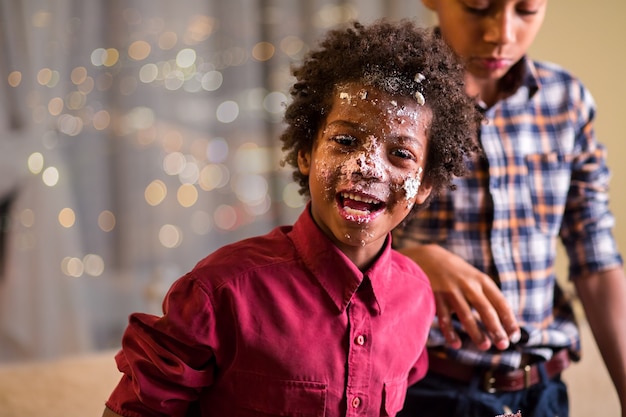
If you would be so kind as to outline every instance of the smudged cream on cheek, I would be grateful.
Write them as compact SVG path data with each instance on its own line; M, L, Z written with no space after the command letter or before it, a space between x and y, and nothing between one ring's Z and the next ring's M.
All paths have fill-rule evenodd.
M413 200L418 194L421 183L421 175L423 171L422 167L419 167L418 171L414 177L410 177L406 178L402 187L405 193L406 200Z

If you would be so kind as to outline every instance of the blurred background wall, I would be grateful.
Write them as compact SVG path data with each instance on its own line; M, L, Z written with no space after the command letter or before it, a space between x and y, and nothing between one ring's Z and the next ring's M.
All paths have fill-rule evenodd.
M208 253L225 244L292 222L304 207L289 171L279 167L281 119L290 83L289 64L300 59L321 33L346 20L412 17L427 26L436 20L415 0L25 0L0 0L0 309L0 362L46 359L117 346L130 311L160 312L160 302L169 285ZM617 216L616 234L620 247L626 247L626 194L621 189L626 167L621 161L625 153L621 122L626 85L622 80L626 57L624 45L626 4L609 0L554 0L549 3L546 21L531 52L532 57L558 62L580 77L592 91L598 104L597 135L607 146L614 175L611 205ZM604 383L607 379L590 339L584 342ZM561 260L561 277L564 281L565 263Z

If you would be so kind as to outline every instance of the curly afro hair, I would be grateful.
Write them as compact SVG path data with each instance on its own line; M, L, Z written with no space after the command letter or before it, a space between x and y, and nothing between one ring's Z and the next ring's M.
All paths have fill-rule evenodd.
M482 117L471 98L465 94L463 69L457 57L433 29L421 28L407 19L394 23L383 19L366 26L356 21L346 28L331 30L322 40L318 49L311 50L300 65L291 68L296 80L290 91L292 100L285 112L286 129L280 137L286 154L282 164L288 164L296 168L292 176L300 186L300 193L309 197L308 177L299 172L297 161L299 151L312 152L315 137L331 109L335 87L348 82L361 82L375 87L395 96L412 97L432 111L432 123L429 130L429 147L423 181L432 185L431 196L421 207L443 188L453 188L452 179L465 173L467 157L479 150L475 137Z

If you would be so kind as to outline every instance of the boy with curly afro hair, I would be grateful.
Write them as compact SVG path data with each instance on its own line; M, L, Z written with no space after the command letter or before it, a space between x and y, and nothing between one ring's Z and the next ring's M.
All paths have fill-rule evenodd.
M393 95L414 98L419 101L423 100L425 108L432 114L429 130L429 149L423 181L429 183L433 191L427 201L441 189L449 186L453 177L462 175L465 171L464 155L479 150L472 136L481 116L473 109L475 105L459 87L463 79L463 70L456 56L448 51L448 46L431 30L418 28L409 19L394 24L383 21L368 27L356 22L350 29L330 31L319 49L311 52L303 63L292 71L296 79L291 91L292 101L286 110L285 119L287 127L282 136L283 150L288 151L285 162L297 167L297 154L302 151L311 151L317 134L325 116L329 113L337 87L348 82L359 81ZM292 177L300 184L302 194L308 195L308 176L296 169Z
M329 32L318 49L312 51L294 72L293 100L286 110L287 129L282 136L287 162L297 169L295 178L310 201L294 225L278 227L269 233L227 245L206 257L172 285L163 304L164 315L132 314L116 360L123 377L106 403L105 416L212 416L303 415L335 417L357 414L364 416L394 416L401 409L407 386L424 377L429 362L424 347L435 312L434 298L427 277L416 264L391 248L391 232L414 208L425 204L432 193L449 185L452 178L463 173L464 161L475 148L471 133L476 131L480 117L464 92L462 70L448 48L427 30L419 29L409 22L393 23L381 21L366 26L356 23L350 27Z

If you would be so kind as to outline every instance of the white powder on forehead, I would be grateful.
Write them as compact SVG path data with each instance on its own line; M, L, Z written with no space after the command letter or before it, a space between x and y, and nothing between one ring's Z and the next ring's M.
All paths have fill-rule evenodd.
M407 178L404 182L403 187L405 194L407 200L411 200L416 197L419 191L419 188L421 184L420 177L422 172L422 168L420 167L415 177L411 177Z

